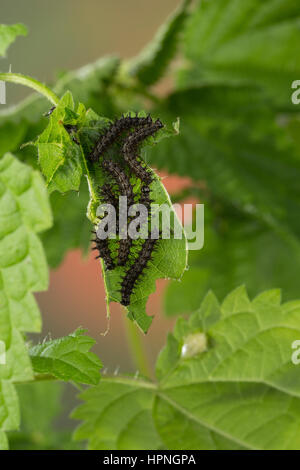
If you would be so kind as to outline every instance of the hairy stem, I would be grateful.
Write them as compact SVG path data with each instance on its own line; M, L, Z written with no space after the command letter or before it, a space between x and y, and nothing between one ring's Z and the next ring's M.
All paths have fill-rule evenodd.
M130 350L132 359L140 374L148 378L153 378L153 372L148 360L144 346L142 342L142 334L138 329L136 325L124 315L123 317L124 325L126 333L128 345Z
M0 80L7 82L24 85L36 91L47 98L53 105L57 106L59 99L56 94L45 85L34 79L28 76L16 73L0 73Z

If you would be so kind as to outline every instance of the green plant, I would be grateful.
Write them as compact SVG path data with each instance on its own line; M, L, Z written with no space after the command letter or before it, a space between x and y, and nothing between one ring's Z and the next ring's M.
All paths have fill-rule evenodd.
M71 415L82 422L75 432L75 441L87 441L90 449L300 449L299 382L297 368L291 361L292 343L299 338L300 303L291 299L299 296L298 275L300 267L299 114L290 99L292 83L300 74L296 59L299 36L300 7L294 1L280 0L222 0L194 2L186 0L167 21L147 48L131 61L121 61L116 57L104 58L77 71L67 73L50 89L36 80L19 74L0 73L0 79L28 86L39 92L15 107L0 112L0 340L6 344L6 365L0 365L0 448L8 448L7 431L12 448L74 448L68 432L59 435L52 427L52 419L59 410L60 393L56 381L70 382L81 390L82 403ZM58 266L68 251L78 247L85 253L89 247L90 231L98 222L96 211L100 201L98 189L106 180L105 172L87 158L97 138L113 117L134 111L144 117L148 111L166 124L156 137L145 141L141 150L149 163L174 174L191 177L192 185L175 198L182 202L190 195L205 203L205 247L189 254L189 269L186 273L186 240L160 240L157 256L138 283L138 290L127 309L130 337L141 377L100 375L101 361L90 350L94 343L81 328L66 337L35 345L27 341L25 334L40 331L41 318L33 293L47 288L49 267ZM135 326L146 333L152 320L146 313L146 302L160 277L172 278L164 298L166 315L181 315L157 361L155 374L149 369ZM119 285L124 273L123 266L111 271L103 270L107 294L108 316L110 301L120 301ZM26 34L25 26L0 26L0 54L4 55L7 48L17 35ZM172 205L159 177L152 171L154 202ZM36 433L28 416L34 413L28 399L30 393L35 393L40 417L35 417L40 433ZM173 77L173 85L165 96L158 96L155 85L167 75ZM136 195L141 191L138 178L129 176ZM51 403L48 414L42 408L43 396ZM49 102L56 107L47 119L42 115L49 110ZM169 67L176 53L183 59ZM283 288L283 304L277 289L276 285ZM220 304L216 297L226 299Z

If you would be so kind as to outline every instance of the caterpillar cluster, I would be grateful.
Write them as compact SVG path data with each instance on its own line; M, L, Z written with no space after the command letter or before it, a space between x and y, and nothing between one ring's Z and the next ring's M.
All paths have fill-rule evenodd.
M164 126L159 119L153 122L149 114L146 118L123 116L110 125L106 132L98 140L88 158L93 162L99 162L103 169L114 182L117 185L119 194L127 197L127 202L128 208L134 204L134 193L130 180L125 171L120 164L110 159L101 158L114 143L126 132L131 131L128 135L123 138L123 142L121 148L121 152L124 162L135 176L141 180L141 194L139 204L145 205L149 211L152 201L150 198L150 185L153 180L152 174L146 166L140 161L139 152L139 145L147 138L153 135ZM130 303L130 298L138 279L139 279L151 258L153 251L158 240L156 239L147 238L142 245L137 257L128 269L123 278L121 284L121 303L127 307ZM108 244L108 240L101 240L96 236L95 242L96 244L95 249L99 250L99 257L103 258L105 263L106 269L110 270L115 268L115 264L111 257ZM132 238L128 236L125 238L120 237L117 265L122 266L128 262L132 243ZM112 204L116 209L118 206L118 202L113 190L113 186L107 183L100 190L100 195L103 201ZM122 228L118 226L119 234ZM126 214L126 221L128 218L128 214Z
M127 203L129 207L134 203L134 196L133 189L128 177L124 171L120 167L117 163L110 160L104 160L102 164L103 169L105 170L114 178L118 185L121 196L127 197ZM127 237L125 238L121 238L119 243L118 264L119 266L123 266L126 262L129 255L130 250L132 243L132 239ZM127 213L126 215L126 221L127 219ZM115 208L118 206L114 206ZM121 227L118 228L121 229Z
M100 156L104 154L108 149L121 135L124 131L128 131L132 128L137 128L151 123L153 122L149 114L146 118L142 117L134 116L136 117L127 116L123 116L110 125L110 126L106 131L104 135L100 136L93 149L89 156L89 159L94 162L99 161Z

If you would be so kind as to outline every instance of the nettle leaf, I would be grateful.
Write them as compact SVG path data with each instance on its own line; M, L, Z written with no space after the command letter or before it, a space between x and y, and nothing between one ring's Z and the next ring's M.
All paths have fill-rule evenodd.
M146 314L146 305L149 295L155 291L155 281L160 278L167 278L180 279L186 267L187 260L185 236L175 213L172 208L173 226L174 233L177 226L182 234L182 239L176 239L171 231L171 239L160 239L155 247L155 252L143 274L138 280L130 299L130 304L127 309L129 318L137 324L143 332L147 332L153 319ZM103 269L107 295L107 303L121 301L121 282L126 272L138 256L143 240L133 241L130 258L124 267L117 267L110 271ZM78 133L86 156L93 146L94 141L102 130L107 127L109 121L98 118L93 112L87 112L86 121ZM100 202L98 188L107 180L107 176L98 163L90 166L89 176L91 197L88 212L90 220L97 226L99 220L96 214ZM152 169L153 181L150 186L153 203L160 205L165 204L171 208L171 201L160 179ZM171 129L163 129L156 135L155 142L178 133L178 125L177 121ZM130 175L130 180L138 200L140 187L140 181L134 176ZM110 153L111 157L117 160L121 158L119 144ZM143 144L143 152L146 146L154 142L152 137ZM117 255L118 244L114 243L111 251ZM146 154L143 153L143 159L146 160Z
M227 441L227 445L240 446L253 449L296 449L300 447L299 433L300 421L299 403L300 385L298 369L291 361L292 342L299 337L299 301L280 305L280 290L267 291L250 301L244 288L238 288L228 296L220 307L219 321L214 311L214 323L203 330L203 316L206 310L200 309L188 321L180 320L175 328L174 337L177 349L173 347L171 355L167 347L162 353L158 362L161 394L156 403L154 413L157 426L166 445L173 446L179 443L178 432L190 423L197 448L215 448L214 435ZM183 348L189 340L189 335L204 331L207 338L207 351L196 351L194 356L188 359L182 357ZM180 437L184 447L188 444L190 436L181 432ZM165 357L168 353L174 369L169 369L169 361L165 365Z
M72 414L72 418L84 421L75 432L74 437L77 441L89 440L89 449L94 450L105 450L109 449L128 450L151 450L163 447L162 446L161 440L154 426L152 418L152 411L154 399L153 388L152 384L148 382L129 380L118 378L112 380L104 378L101 382L101 386L94 387L87 390L80 397L87 402L79 406Z
M18 401L13 382L19 382L31 380L33 376L31 364L22 335L23 331L34 332L40 331L41 324L40 313L32 292L44 290L48 287L48 272L46 260L41 243L36 233L51 227L52 220L46 188L40 174L29 167L21 163L11 154L5 154L0 161L0 340L6 345L6 365L0 365L0 431L7 431L19 427L19 416Z
M26 36L27 34L27 29L23 24L19 24L9 25L0 24L0 56L5 56L7 49L8 48L10 44L14 42L17 36L21 35Z
M218 0L214 1L202 0L198 5L186 28L185 47L185 52L188 63L181 73L179 83L182 87L193 86L209 82L217 83L254 83L264 87L266 93L272 95L273 99L285 105L290 104L291 84L300 73L299 64L295 59L300 36L299 26L300 10L300 4L292 0L269 0L262 2L258 0L245 0L241 3L236 0Z
M158 384L146 383L124 377L124 396L116 397L123 378L109 379L109 394L102 383L95 389L83 393L85 401L72 416L84 421L74 437L89 439L89 447L97 449L121 449L118 439L105 441L106 432L109 436L120 435L120 423L127 422L129 415L136 413L139 393L153 394L152 411L143 427L153 429L153 424L165 447L172 450L207 449L300 449L300 381L298 368L291 361L293 342L299 338L300 302L294 301L282 304L279 290L264 291L251 302L244 287L240 287L227 296L221 305L211 291L198 310L187 320L181 318L177 321L173 334L169 335L167 344L159 356L156 368ZM99 401L95 397L106 396L107 404L113 393L115 397L111 416L109 406L98 414ZM119 419L111 418L115 412ZM131 448L135 449L135 443L131 442Z
M186 241L184 233L182 231L182 239L174 239L172 235L170 239L163 239L159 240L155 248L155 252L152 258L142 276L137 282L130 299L130 304L127 308L128 312L128 317L138 325L145 334L147 332L152 322L152 318L146 314L146 305L150 294L155 291L156 286L155 281L161 278L176 279L180 279L186 267L187 260ZM124 267L118 267L111 271L104 271L104 276L107 288L107 301L121 302L121 298L120 289L121 285L121 281L129 267L139 255L138 247L132 250L132 260ZM153 194L152 198L156 204L166 204L171 208L171 202L159 178L155 175L155 180L151 185ZM175 225L180 223L174 215Z
M127 68L129 75L135 77L144 85L152 85L162 77L167 67L173 58L177 50L178 46L180 33L181 33L188 15L187 10L191 0L184 0L182 4L158 31L154 38L138 56L130 61L125 67Z
M54 340L44 342L35 346L31 347L29 352L33 368L35 373L44 374L49 374L61 380L96 385L99 381L100 377L99 370L102 366L101 362L94 353L89 352L90 348L95 344L95 340L89 337L84 334L86 330L78 329L75 332L65 337Z
M50 192L57 190L63 193L72 190L79 190L82 173L82 166L80 145L74 142L71 135L66 130L65 125L71 124L74 125L79 116L74 112L74 102L71 93L67 92L62 98L58 105L50 116L49 124L42 134L39 136L35 143L38 149L39 163L42 171L45 176L47 185Z
M244 283L247 287L249 294L253 295L261 289L269 289L275 286L281 286L285 301L296 297L299 291L298 273L300 268L300 250L293 246L272 230L266 227L260 222L250 217L244 216L241 212L225 206L219 201L215 203L208 201L205 205L205 241L203 249L189 252L189 268L180 282L172 281L167 287L164 298L164 311L169 316L181 314L192 313L198 306L207 291L212 289L220 299L229 291ZM289 262L293 258L293 263Z

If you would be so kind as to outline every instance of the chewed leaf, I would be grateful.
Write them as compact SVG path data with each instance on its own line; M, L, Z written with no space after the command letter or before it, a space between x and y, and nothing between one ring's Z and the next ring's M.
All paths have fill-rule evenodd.
M134 203L139 203L142 199L142 188L146 187L151 205L152 214L148 222L157 219L160 233L162 227L159 217L159 209L163 205L160 218L164 216L164 210L167 209L167 213L170 218L170 235L166 238L164 232L159 234L159 239L146 242L148 230L148 223L144 239L134 240L130 244L129 252L125 259L125 263L115 263L119 250L119 240L110 240L103 253L103 273L106 286L108 304L112 301L119 302L126 306L129 318L137 324L143 332L147 332L153 319L146 314L146 305L149 295L155 291L155 283L157 279L164 278L180 279L186 267L187 260L186 241L184 232L173 208L168 195L159 177L146 165L147 157L145 150L146 145L152 145L164 138L176 135L179 131L179 121L170 128L162 128L159 120L151 120L152 124L155 129L155 136L151 136L147 130L147 124L143 124L145 139L138 148L140 163L129 163L123 150L124 138L124 130L120 131L121 124L125 123L125 117L119 127L110 133L110 141L114 131L118 135L106 151L98 156L98 160L89 164L90 191L91 197L88 212L90 220L97 226L97 209L101 202L101 191L94 188L103 188L109 181L109 175L102 165L103 159L111 161L108 165L111 170L117 172L117 176L123 183L134 199ZM104 134L109 124L107 120L97 118L95 114L90 112L79 132L80 139L87 160L99 136ZM148 122L145 113L140 113L137 118ZM118 188L113 196L118 200L119 195ZM129 150L128 155L129 160L131 155ZM137 132L142 132L140 127ZM110 257L106 254L110 251ZM128 127L127 131L132 132Z
M173 239L174 235L170 232L170 239L159 239L155 246L155 250L153 254L141 276L137 280L130 298L130 303L127 308L128 312L128 317L138 325L145 334L152 323L152 318L146 314L146 305L150 294L154 292L156 287L155 283L159 278L176 279L180 279L186 267L187 262L186 241L185 235L182 229L175 213L172 208L171 212L174 214L174 225L181 229L182 239ZM119 267L112 271L103 271L108 292L108 301L121 301L121 295L120 291L121 285L121 281L126 274L128 268L128 264L124 267ZM155 180L152 184L153 189L151 193L152 198L156 204L165 204L171 208L171 202L166 191L159 178L155 175ZM134 262L138 262L141 255L139 247L133 254Z

